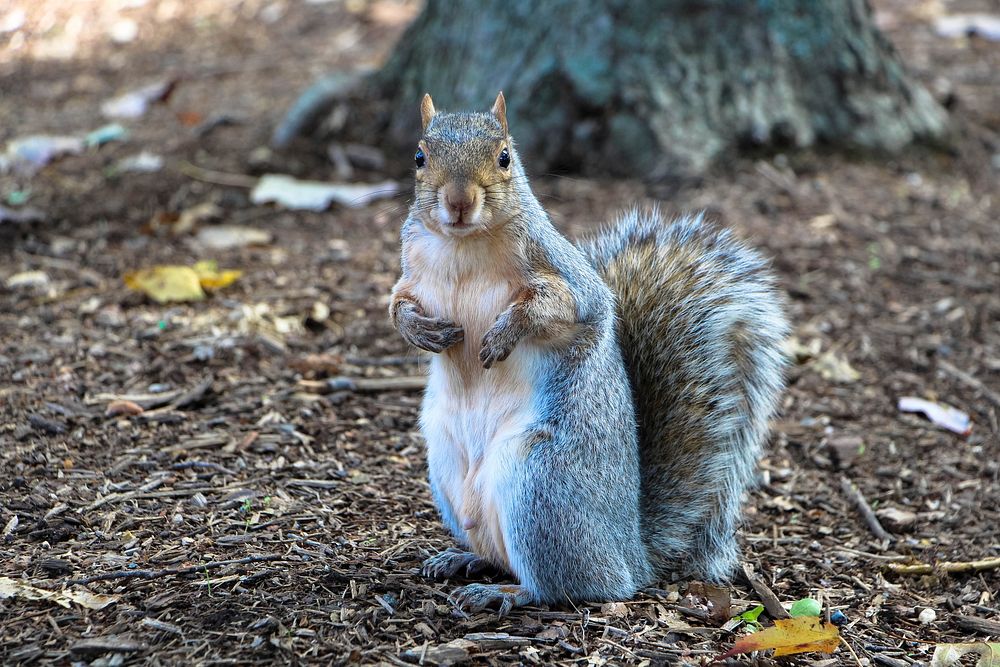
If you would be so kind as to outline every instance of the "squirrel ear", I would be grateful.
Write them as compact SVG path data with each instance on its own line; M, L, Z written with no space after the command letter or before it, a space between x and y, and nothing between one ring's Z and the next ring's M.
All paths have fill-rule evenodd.
M429 94L425 94L422 100L420 108L422 124L422 129L425 133L436 111L431 97Z
M493 115L494 115L500 124L505 135L508 135L508 126L506 116L506 107L504 95L501 90L498 95L491 110Z

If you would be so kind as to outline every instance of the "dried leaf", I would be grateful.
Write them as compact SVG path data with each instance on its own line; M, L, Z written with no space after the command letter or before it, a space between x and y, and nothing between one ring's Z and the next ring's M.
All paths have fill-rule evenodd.
M49 283L49 277L45 272L34 270L17 273L7 278L5 282L6 287L11 289L29 287L27 288L43 287Z
M915 397L901 397L898 402L898 409L903 412L916 412L924 414L928 419L936 425L961 435L968 435L971 431L971 421L969 415L951 406L942 403L938 403Z
M804 342L796 336L790 336L781 344L786 355L797 364L801 364L806 362L819 356L821 350L822 342L819 338L812 338L808 342Z
M139 271L127 273L124 277L124 282L129 288L142 291L158 303L195 301L203 300L205 295L197 273L193 268L184 266L157 266Z
M157 82L127 93L105 102L101 106L102 115L113 118L137 118L145 114L151 104L157 102L164 101L169 97L177 82L171 79Z
M45 601L50 601L68 609L74 603L93 610L99 610L117 601L119 597L91 593L82 589L64 589L60 591L47 590L35 587L22 580L0 577L0 599L4 599L17 597L28 600Z
M236 270L227 270L219 271L215 261L202 261L195 264L193 268L198 276L201 286L207 289L220 289L230 285L236 281L242 275L242 271Z
M163 168L164 161L163 156L144 150L139 153L123 159L116 163L114 170L120 173L154 173L159 171Z
M960 659L967 654L974 653L980 655L976 667L1000 667L1000 643L983 643L946 644L937 645L931 661L931 667L949 667L959 663Z
M602 615L614 618L622 618L628 616L629 610L628 606L626 604L619 602L611 602L601 605L601 611Z
M171 230L173 234L177 235L184 234L192 230L200 223L210 220L220 218L223 213L222 209L212 202L203 202L181 212L177 218L176 223Z
M110 402L104 415L110 417L128 415L137 415L144 412L144 408L136 403L128 400L115 400Z
M934 26L936 32L939 36L949 38L961 37L969 35L976 35L989 40L1000 41L1000 16L985 14L958 14L949 16L943 16L937 19Z
M253 245L265 245L271 241L272 235L267 231L245 226L231 225L221 225L202 228L195 237L196 243L206 248L220 250L243 247Z
M125 284L130 288L142 291L159 303L190 301L197 301L205 298L204 289L217 289L225 287L236 281L243 273L238 270L218 270L216 262L212 261L197 262L193 267L179 266L158 266L126 274L124 278Z
M729 589L698 581L689 583L686 593L686 599L690 599L695 607L704 606L709 615L708 620L710 624L718 626L726 622L732 614L731 603L731 595Z
M12 140L8 143L4 161L12 166L14 170L27 175L32 175L55 159L64 155L80 153L84 147L84 142L82 138L71 136L32 135Z
M394 196L399 190L399 184L393 181L388 181L372 184L342 184L311 181L301 181L285 175L277 174L267 174L261 177L251 194L251 201L255 204L274 202L291 209L324 211L334 202L353 208L360 208L377 199Z
M875 511L876 517L880 519L883 524L892 530L903 530L913 525L917 519L917 515L913 512L893 507L886 507Z
M831 351L829 351L819 356L812 364L813 369L824 378L839 383L852 383L858 380L861 376L859 372L853 368L843 356Z
M836 625L821 622L818 617L801 616L796 618L775 620L775 626L752 634L742 638L728 651L718 657L715 661L720 661L738 654L744 654L755 651L775 649L774 657L814 651L829 653L833 653L840 641L839 631Z
M341 372L344 360L342 356L330 354L308 354L288 361L289 367L303 374L330 375L335 375Z

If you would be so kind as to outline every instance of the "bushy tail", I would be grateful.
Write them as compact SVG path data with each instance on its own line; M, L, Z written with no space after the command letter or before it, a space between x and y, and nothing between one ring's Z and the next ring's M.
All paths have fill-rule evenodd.
M617 297L618 333L633 389L639 424L643 474L643 528L651 558L659 573L678 572L717 581L727 579L739 558L735 532L740 519L744 493L755 480L757 463L784 384L785 359L780 347L788 328L767 262L756 252L734 239L728 230L714 229L699 215L665 222L658 212L624 214L615 227L582 247Z

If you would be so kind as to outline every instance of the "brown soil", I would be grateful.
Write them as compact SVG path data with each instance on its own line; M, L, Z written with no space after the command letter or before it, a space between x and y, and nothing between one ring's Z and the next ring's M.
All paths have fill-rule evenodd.
M54 590L74 580L119 573L83 586L118 599L102 611L17 598L0 600L0 655L3 663L120 664L416 662L468 657L471 661L594 664L706 660L735 638L712 624L684 582L664 582L628 603L462 615L448 601L456 582L429 582L418 574L422 559L452 544L437 521L425 481L415 391L315 391L329 375L376 378L419 375L420 363L385 321L386 296L397 274L397 236L406 198L315 215L250 205L246 188L220 185L218 176L185 166L247 176L271 170L318 179L336 178L322 148L267 156L260 148L296 93L325 70L378 63L416 7L409 3L169 2L128 3L35 1L19 31L0 35L0 140L36 133L79 134L103 125L100 102L168 75L180 77L174 95L129 125L130 138L57 161L32 178L3 176L0 198L30 191L28 204L46 213L43 222L0 222L0 284L26 270L45 272L44 286L0 288L0 574ZM880 20L920 79L952 104L958 130L954 155L919 150L891 159L810 153L735 162L700 182L668 192L635 184L538 177L536 188L562 230L582 234L623 207L659 197L669 212L703 207L769 253L786 289L798 342L845 360L861 375L851 382L831 381L814 358L796 366L743 533L745 557L784 603L812 595L845 614L844 645L832 658L809 654L802 663L903 665L929 661L933 642L986 640L1000 621L1000 570L911 576L888 571L893 564L1000 558L1000 230L997 191L1000 114L1000 42L935 37L930 21L939 3L880 0ZM161 306L123 287L124 272L153 264L189 264L204 258L245 272L235 284L196 304ZM220 207L222 221L270 231L274 240L263 246L213 252L168 229L177 215L207 201ZM974 426L965 438L895 409L901 395L941 400L970 414ZM916 515L887 541L877 539L842 488L843 477L853 481L875 510L892 508ZM139 416L105 417L110 395L157 391L172 400ZM164 156L167 165L156 174L114 173L113 164L144 149ZM107 33L121 16L135 19L139 36L125 45L114 45ZM734 582L732 614L760 599L753 587ZM220 113L238 121L199 135L197 124ZM948 2L950 12L990 10L989 2ZM917 620L925 607L937 613L929 625ZM964 616L994 621L977 631ZM384 174L357 171L354 179L382 179Z

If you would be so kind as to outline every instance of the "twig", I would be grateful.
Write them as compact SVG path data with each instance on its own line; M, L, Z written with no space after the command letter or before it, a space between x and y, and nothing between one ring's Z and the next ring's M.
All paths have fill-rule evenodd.
M79 584L84 585L97 581L134 578L143 579L154 579L168 576L194 574L203 572L209 569L214 569L234 565L280 560L284 557L279 554L250 555L246 558L217 561L212 561L198 565L180 568L167 568L159 570L127 570L110 572L79 579L67 580L67 585Z
M841 477L841 489L854 504L864 519L872 533L880 540L889 541L893 540L892 536L885 530L874 513L871 507L858 487L854 484L846 477Z
M165 406L170 409L185 407L200 400L212 385L213 377L208 377L190 389L179 389L153 394L123 394L101 393L86 397L83 401L88 405L92 405L117 401L126 401L135 403L148 412Z
M103 506L111 502L122 502L136 498L142 494L150 492L162 486L169 478L165 476L161 476L156 478L134 490L120 493L113 493L103 497L93 502L86 506L77 509L76 513L90 512Z
M211 470L231 475L235 475L235 472L219 464L213 462L193 461L186 461L171 465L171 470L202 469Z
M954 615L953 618L955 622L961 629L972 632L995 636L1000 636L1000 622L990 620L972 616L958 615Z
M856 664L860 667L862 664L857 654L852 647L845 637L841 636L840 639L841 643L846 647L853 657Z
M937 363L939 368L956 379L979 392L1000 408L1000 394L986 386L984 383L969 373L956 367L948 362L939 359Z
M1000 556L978 560L957 562L940 562L933 564L919 564L905 565L893 563L887 564L887 568L891 571L898 574L931 574L936 572L949 573L958 573L974 571L980 571L1000 568Z
M427 383L427 376L421 375L417 376L406 376L379 378L355 378L341 377L328 379L327 384L331 391L352 391L360 393L374 393L388 391L415 391L424 389Z
M188 176L194 179L218 185L247 188L253 188L257 183L258 179L253 177L242 174L235 174L205 169L197 166L187 161L181 161L178 166L179 171Z
M183 408L196 403L200 401L211 387L214 381L213 377L210 376L203 379L201 382L182 394L170 403L168 407L178 409Z
M742 563L742 573L748 583L752 586L759 597L766 610L772 619L783 619L790 618L789 614L784 608L775 594L762 580L753 573L752 566L748 563Z
M405 376L378 378L362 378L340 377L332 378L324 381L312 380L298 380L298 386L302 389L315 393L323 394L341 391L348 391L360 393L374 393L392 391L417 391L425 388L427 381L426 376Z
M365 367L372 366L399 366L422 363L426 363L426 358L422 356L406 355L401 356L369 357L348 356L343 360L346 364Z
M885 555L875 554L842 546L836 546L834 550L845 554L868 558L885 562L900 562L909 561L911 558L903 555Z

